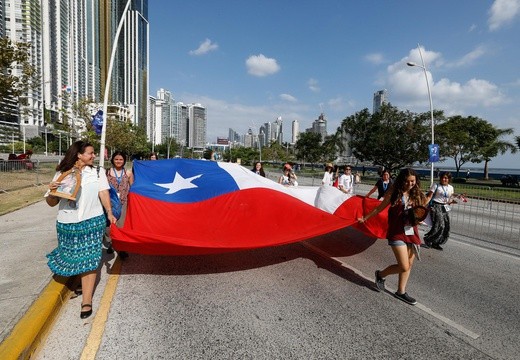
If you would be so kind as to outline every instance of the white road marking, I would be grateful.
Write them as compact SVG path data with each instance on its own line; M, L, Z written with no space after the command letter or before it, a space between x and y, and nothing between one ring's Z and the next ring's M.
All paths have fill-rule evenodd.
M438 320L455 329L474 340L480 337L480 335L475 333L450 319L442 315L435 312L421 303L417 303L415 307L423 311ZM302 245L311 251L324 258L328 260L331 260L338 265L349 270L368 281L373 282L373 278L365 276L361 271L347 264L341 260L337 258L331 256L327 253L317 247L306 242L301 242ZM387 288L389 295L395 291L395 289Z

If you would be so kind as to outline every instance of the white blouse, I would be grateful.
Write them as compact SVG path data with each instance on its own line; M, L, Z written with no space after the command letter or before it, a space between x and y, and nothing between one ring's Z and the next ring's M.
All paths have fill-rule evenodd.
M99 196L99 191L108 190L109 186L105 170L100 168L98 177L97 167L85 166L81 173L81 187L77 194L76 202L60 197L57 221L61 223L76 223L102 215L104 212ZM53 181L57 180L61 173L57 172L54 176ZM50 194L50 189L45 195L46 198Z
M433 194L432 200L437 203L444 204L448 204L450 199L454 193L454 189L452 185L449 184L445 186L440 184L435 183L431 185L430 190Z

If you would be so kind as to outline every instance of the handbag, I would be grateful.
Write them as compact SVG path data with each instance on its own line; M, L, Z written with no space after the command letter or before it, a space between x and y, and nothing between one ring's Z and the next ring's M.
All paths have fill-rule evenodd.
M425 220L430 210L426 207L421 205L416 205L409 209L405 210L405 223L406 223L412 226L415 226Z

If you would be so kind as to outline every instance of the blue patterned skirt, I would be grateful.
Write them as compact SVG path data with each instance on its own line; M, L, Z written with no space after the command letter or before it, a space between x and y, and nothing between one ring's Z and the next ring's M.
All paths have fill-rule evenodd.
M102 253L102 240L106 225L106 219L104 215L102 215L77 223L63 223L57 222L57 229L58 247L48 254L48 265L51 271L55 274L68 277L96 270L100 264Z

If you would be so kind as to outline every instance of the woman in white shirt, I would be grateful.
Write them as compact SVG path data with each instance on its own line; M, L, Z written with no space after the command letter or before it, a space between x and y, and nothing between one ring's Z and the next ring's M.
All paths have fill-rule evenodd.
M449 172L442 172L439 177L440 182L432 184L427 196L430 201L430 215L432 222L432 226L429 232L424 235L425 248L429 248L430 247L439 250L444 250L441 246L447 242L450 231L450 222L449 213L451 210L451 204L456 203L454 199L454 190L453 186L449 184L452 177Z
M327 163L325 167L325 172L322 181L322 185L332 186L333 185L334 177L334 172L333 174L334 167L332 163Z
M89 142L77 141L68 149L63 159L56 168L57 172L49 185L49 190L46 195L46 202L51 206L59 205L57 220L57 227L58 247L48 254L48 265L53 273L66 277L80 275L82 288L82 302L80 316L83 320L92 314L92 300L96 277L96 271L101 261L102 249L102 241L107 219L112 223L116 223L116 218L112 215L110 199L108 191L109 187L105 171L93 166L95 155L93 146ZM56 189L61 185L57 180L62 173L72 169L81 173L81 184L75 201L53 195L50 191ZM104 209L107 214L105 218Z
M351 194L351 196L354 192L353 190L354 182L354 177L352 174L352 169L350 165L346 165L344 168L344 172L339 179L338 188L343 192L347 194Z

